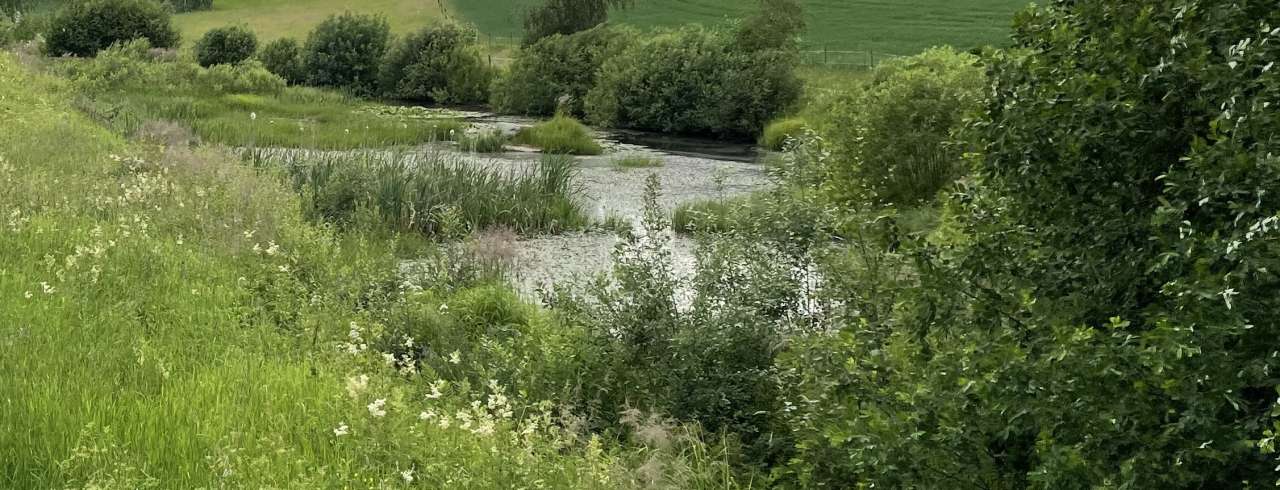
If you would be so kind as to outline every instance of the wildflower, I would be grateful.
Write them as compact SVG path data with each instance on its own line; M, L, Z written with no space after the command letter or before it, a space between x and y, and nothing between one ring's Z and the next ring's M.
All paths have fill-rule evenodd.
M442 429L448 429L451 424L451 420L446 414L445 416L441 416L438 425Z
M395 364L396 360L395 355L388 353L383 353L382 356L386 365L391 366Z
M425 396L429 399L439 399L442 395L441 390L446 382L443 380L437 380L430 385L431 393Z
M455 351L451 353L449 358L449 362L458 366L461 362L461 354L459 350L455 350Z
M371 416L378 418L385 416L386 412L385 408L386 400L385 398L380 398L369 404L367 408Z
M427 421L433 419L438 415L434 411L429 410L419 413L419 419L423 421Z
M349 429L348 425L343 421L337 428L333 429L333 431L336 437L340 437L349 434Z
M251 112L250 117L251 121L256 121L257 117L257 116L256 112Z
M405 338L404 347L408 349L412 349L414 346L414 340L411 336L406 336Z
M366 389L369 379L367 375L362 375L354 377L348 378L346 388L349 395L353 398L357 397L362 392Z
M56 288L50 285L46 282L41 282L40 285L44 294L48 295L52 295L56 292Z
M1232 288L1228 288L1220 293L1223 298L1225 303L1228 310L1232 309L1232 298L1240 293Z
M29 291L26 291L24 294L25 299L32 299L33 297L33 293Z
M444 304L442 303L439 308L439 312L444 313L442 312L447 312L449 308L448 308L447 304Z
M290 267L286 265L282 265L278 268L281 273L289 273L290 271Z
M413 473L413 469L408 469L401 472L402 477L406 483L412 483L414 480Z
M279 247L274 241L270 241L268 245L266 252L267 255L272 256L276 255L279 251Z

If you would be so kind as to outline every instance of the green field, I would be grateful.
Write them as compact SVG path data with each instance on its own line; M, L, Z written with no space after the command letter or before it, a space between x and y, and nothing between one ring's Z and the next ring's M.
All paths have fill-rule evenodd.
M1029 3L1025 0L805 0L810 28L805 40L808 49L853 50L895 54L912 54L937 44L967 48L988 44L1003 44L1013 13ZM711 24L742 16L753 8L755 2L740 0L639 0L635 8L616 15L622 21L641 26L675 26L691 22ZM450 5L451 10L479 26L482 32L494 36L520 37L520 12L531 0L454 0Z
M193 41L209 29L231 24L247 24L264 40L286 37L304 38L313 27L330 15L349 10L355 12L381 14L386 16L394 32L402 32L422 26L440 15L442 4L434 0L366 0L359 2L348 2L337 0L215 0L213 10L176 15L175 20L187 41Z

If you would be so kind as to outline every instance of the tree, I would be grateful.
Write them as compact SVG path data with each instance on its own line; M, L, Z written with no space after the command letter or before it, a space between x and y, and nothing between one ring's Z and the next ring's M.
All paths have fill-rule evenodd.
M556 34L567 35L593 28L607 21L610 8L629 8L635 0L548 0L543 6L536 7L526 12L524 21L526 45L531 44L545 37Z

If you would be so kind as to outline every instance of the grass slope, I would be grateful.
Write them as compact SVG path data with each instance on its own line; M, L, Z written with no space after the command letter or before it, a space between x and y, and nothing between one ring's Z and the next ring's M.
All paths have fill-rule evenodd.
M933 46L947 44L963 49L986 44L1002 44L1008 34L1012 14L1029 3L1025 0L805 0L809 23L808 48L820 50L824 44L833 50L871 50L879 53L912 54ZM619 13L615 19L640 26L674 26L690 23L711 24L743 16L754 8L755 2L742 0L641 0L634 9ZM520 11L533 0L453 0L451 7L486 33L495 36L521 36Z
M382 14L387 17L394 32L404 32L424 25L441 14L440 3L435 0L363 0L359 2L350 2L337 0L215 0L213 10L175 15L175 20L182 32L185 40L192 42L210 29L231 24L246 24L256 32L261 40L270 40L282 37L292 37L303 40L313 27L330 15L350 11L364 13Z

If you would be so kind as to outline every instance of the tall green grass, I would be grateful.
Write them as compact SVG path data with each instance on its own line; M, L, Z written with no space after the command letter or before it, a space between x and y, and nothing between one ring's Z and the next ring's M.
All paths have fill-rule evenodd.
M563 156L547 155L536 164L521 170L506 170L468 160L455 154L434 152L424 154L376 151L344 153L302 152L258 150L248 152L247 157L256 167L273 166L285 169L297 191L303 196L309 215L322 220L357 225L375 223L398 230L421 232L431 236L457 238L473 231L499 226L511 228L521 233L556 232L584 227L589 223L579 201L580 188L576 182L577 168L572 159Z
M570 116L559 114L552 119L524 129L519 132L514 139L515 142L537 147L548 153L579 155L599 155L603 149L593 136L589 128Z

